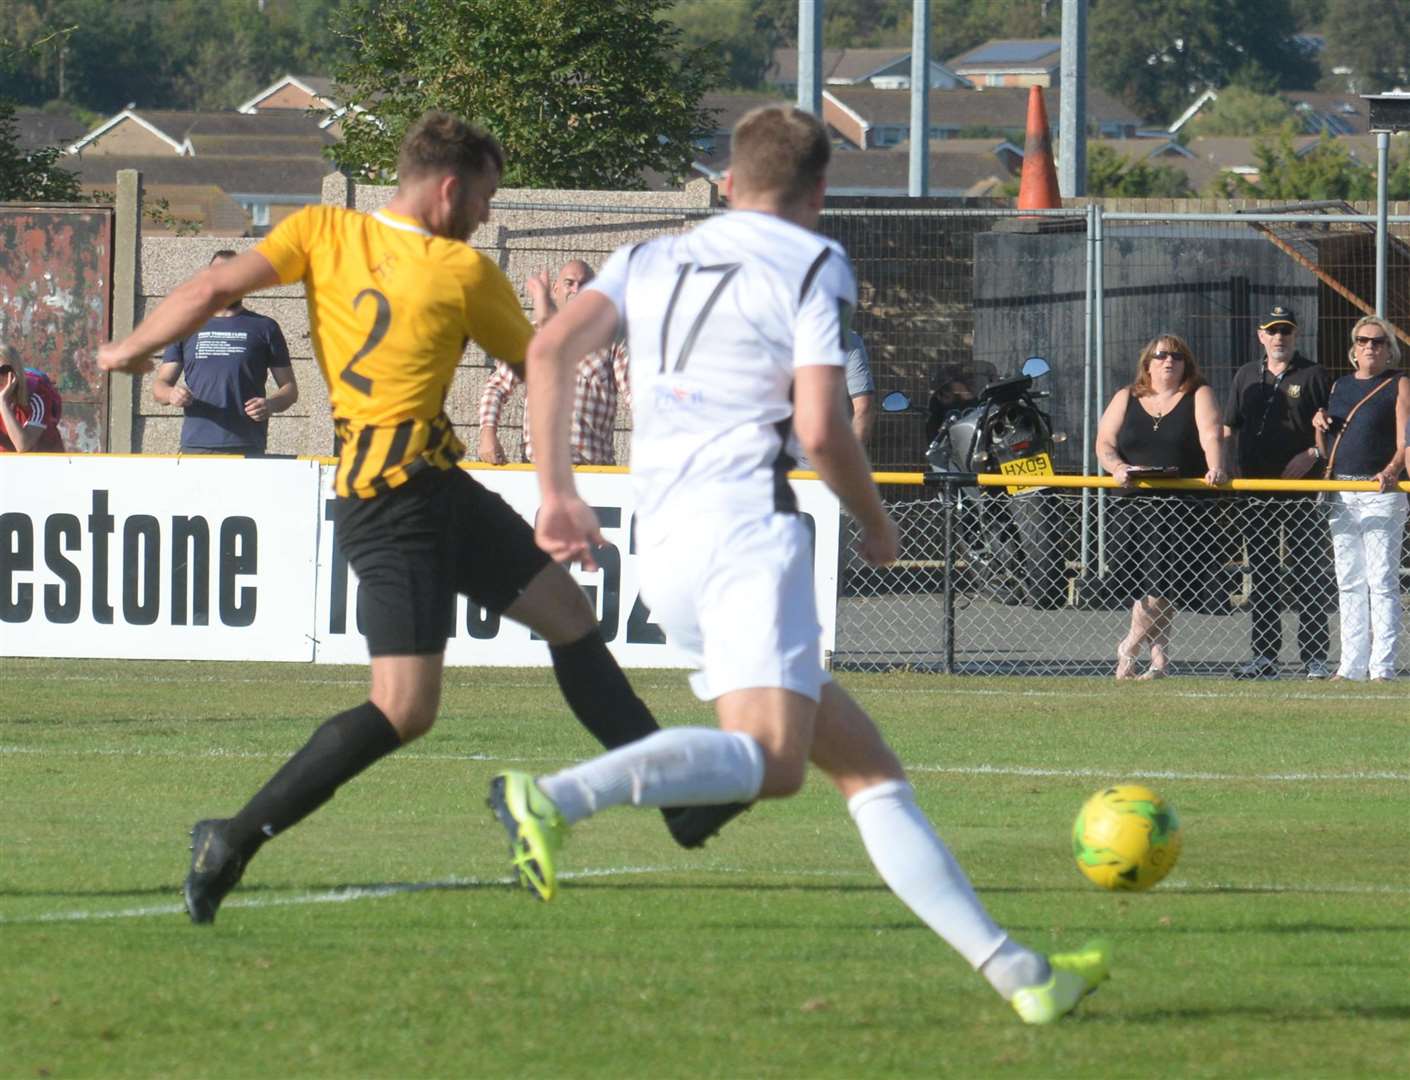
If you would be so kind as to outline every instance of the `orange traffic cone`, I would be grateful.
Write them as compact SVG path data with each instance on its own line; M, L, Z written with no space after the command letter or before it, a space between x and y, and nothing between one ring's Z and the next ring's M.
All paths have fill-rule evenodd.
M1029 97L1024 152L1017 205L1017 209L1045 209L1060 208L1061 203L1042 89L1032 85Z

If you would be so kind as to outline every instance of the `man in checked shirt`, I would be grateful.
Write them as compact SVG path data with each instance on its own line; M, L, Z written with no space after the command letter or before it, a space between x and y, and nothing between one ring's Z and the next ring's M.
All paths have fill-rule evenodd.
M615 465L613 430L619 390L628 409L632 406L626 345L620 342L587 355L578 363L571 437L573 464ZM485 463L504 464L507 459L496 428L505 402L523 380L507 365L497 361L492 375L488 378L479 406L479 459ZM545 270L525 283L534 307L533 323L537 328L558 308L573 298L594 276L594 271L584 260L574 259L564 264L550 290ZM523 459L530 462L534 461L527 405L523 417Z

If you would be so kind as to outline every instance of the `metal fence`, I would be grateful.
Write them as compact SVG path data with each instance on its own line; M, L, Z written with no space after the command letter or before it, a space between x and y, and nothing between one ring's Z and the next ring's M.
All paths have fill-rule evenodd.
M1091 452L1097 419L1115 391L1131 381L1141 346L1164 329L1187 339L1201 368L1222 402L1238 367L1256 356L1259 317L1277 303L1292 307L1299 317L1299 351L1325 365L1334 377L1346 373L1349 326L1375 305L1376 219L1343 203L1302 204L1297 212L1187 213L1106 210L1096 202L1071 209L1020 212L1002 204L1008 201L843 198L830 200L819 227L848 249L860 289L856 326L866 339L879 391L903 390L917 406L916 412L880 415L866 450L877 469L914 469L922 462L927 439L923 413L932 393L945 405L957 394L977 394L987 382L1015 372L1027 355L1044 355L1054 367L1046 386L1055 426L1070 436L1055 455L1060 473L1096 473ZM524 221L505 231L504 265L515 273L582 257L597 267L618 244L690 227L717 212L708 208L503 204L507 219ZM1386 316L1400 328L1410 324L1410 215L1389 217Z
M1114 393L1133 379L1141 347L1164 330L1182 335L1222 405L1238 367L1259 355L1257 324L1273 305L1291 306L1299 320L1298 352L1323 364L1334 378L1348 372L1349 328L1376 303L1378 251L1384 251L1385 313L1404 343L1410 340L1410 215L1391 215L1381 249L1374 215L1336 201L1236 212L1185 213L1109 208L1098 202L1049 211L1016 211L999 200L830 199L819 227L846 247L856 272L860 297L856 325L867 343L879 392L904 391L914 408L880 415L866 449L877 470L916 470L925 461L927 402L946 406L1017 370L1027 355L1044 355L1054 369L1043 386L1054 429L1068 436L1053 453L1058 474L1096 477L1096 422ZM882 489L906 532L902 565L880 574L849 563L844 566L836 661L841 666L911 666L968 672L1110 673L1130 617L1102 596L1111 496L1093 491L1014 496L886 482ZM1199 564L1218 568L1216 593L1176 615L1171 654L1182 673L1229 674L1256 652L1251 635L1253 580L1268 576L1258 553L1277 546L1279 583L1331 567L1329 548L1319 540L1316 559L1286 541L1286 525L1268 539L1271 496L1220 495ZM686 229L717 211L574 205L569 225L544 229L533 213L510 245L519 264L549 265L580 256L597 266L623 240ZM1044 536L1059 596L1030 597L1009 562L1026 531ZM1296 615L1283 615L1282 672L1301 671ZM1320 602L1330 621L1329 665L1339 661L1339 615L1334 587Z
M868 567L855 556L856 525L845 524L834 668L855 670L908 669L968 674L1114 675L1118 646L1132 629L1131 606L1152 582L1171 606L1170 624L1156 628L1171 660L1169 674L1272 678L1336 673L1342 656L1340 596L1329 519L1339 495L1333 492L1298 495L1239 492L1197 493L1164 489L1117 495L1107 489L1033 489L1021 492L943 484L914 499L890 504L902 534L900 561L884 570ZM1401 537L1399 553L1396 671L1410 675L1410 621L1403 594L1410 585L1410 553ZM1150 653L1143 648L1134 674L1150 670ZM1365 678L1374 668L1350 673Z

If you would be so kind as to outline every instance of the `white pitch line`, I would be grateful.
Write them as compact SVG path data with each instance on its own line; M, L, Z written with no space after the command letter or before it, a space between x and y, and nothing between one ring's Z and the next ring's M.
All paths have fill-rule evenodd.
M1260 774L1246 774L1108 767L1100 768L1066 769L1044 767L983 765L957 766L911 763L904 766L911 772L963 776L1006 776L1017 777L1158 779L1189 782L1288 783L1382 781L1400 783L1410 782L1410 772L1379 770L1358 770L1335 772L1276 772ZM28 746L0 745L0 755L141 758L192 760L228 759L235 760L284 760L288 755L283 752L236 751L216 748L199 751L155 750L148 748L120 748L52 749ZM394 762L475 762L492 764L559 763L567 760L560 756L501 756L471 753L467 754L435 753L411 750L401 752L388 759Z
M1161 779L1181 781L1258 782L1276 783L1345 782L1375 780L1397 782L1410 782L1410 773L1383 771L1358 771L1326 773L1300 772L1253 774L1249 775L1208 772L1189 772L1141 769L1115 770L1108 768L1066 769L1014 766L976 766L954 767L911 764L905 766L910 772L920 772L970 776L985 775L1031 777L1078 778L1113 777Z
M1404 694L1357 691L1321 691L1291 690L1281 693L1264 681L1257 690L1174 690L1166 687L1159 699L1338 702L1343 701L1402 701ZM889 694L904 696L941 694L947 696L1038 698L1054 697L1112 700L1111 690L1078 688L1035 689L1011 688L959 687L953 685L953 680L966 677L951 676L944 687L889 687L885 686L855 687L858 696ZM201 683L268 685L271 677L229 677L221 675L192 675L166 676L145 674L140 678L143 684L191 685ZM368 678L365 667L355 675L346 678L326 677L296 679L291 684L313 686L365 686ZM111 681L111 677L70 673L44 676L46 682L98 683ZM532 681L501 682L494 683L486 689L531 691L549 688L549 684ZM641 679L641 684L654 690L672 689L648 679ZM1096 676L1034 676L1049 679L1100 678ZM448 689L476 689L448 681ZM1019 678L1021 676L976 676Z
M428 891L515 885L517 877L485 878L450 877L442 880L416 883L392 883L374 886L355 886L283 897L235 897L221 904L222 911L237 908L249 909L354 902ZM0 925L9 925L137 918L187 913L183 902L103 911L66 911L14 917L0 916ZM671 872L671 867L618 867L559 873L559 881L580 880L612 876Z
M488 878L452 877L436 881L353 887L275 897L234 897L222 904L222 910L274 908L375 900L428 891L516 885L514 877ZM588 880L598 878L683 873L783 878L820 878L836 881L875 878L868 870L768 870L737 867L705 867L624 866L559 873L559 881ZM1168 880L1159 885L1162 892L1186 892L1190 891L1277 895L1303 893L1346 895L1379 895L1410 896L1410 886L1383 884L1258 884L1202 883L1185 880ZM184 915L184 904L176 903L106 910L46 912L28 916L0 916L0 926L69 923Z

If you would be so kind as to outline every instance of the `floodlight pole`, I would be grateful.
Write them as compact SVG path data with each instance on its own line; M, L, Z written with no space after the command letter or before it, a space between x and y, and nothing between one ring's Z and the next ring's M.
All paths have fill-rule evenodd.
M920 197L929 194L928 170L929 156L929 47L930 7L929 0L913 0L913 28L911 66L910 107L909 197Z
M821 84L822 18L823 0L799 0L798 13L799 35L798 64L798 85L797 108L820 118L822 113Z
M1383 319L1386 313L1387 285L1388 219L1388 168L1389 132L1384 130L1376 132L1377 160L1377 213L1375 256L1375 314Z
M1060 86L1058 168L1059 190L1062 197L1077 197L1087 194L1086 102L1087 76L1087 22L1088 0L1063 0L1060 59Z
M1369 105L1369 130L1377 136L1377 179L1375 312L1382 318L1386 316L1387 296L1388 209L1389 135L1395 132L1410 130L1410 94L1396 90L1390 93L1360 95Z

